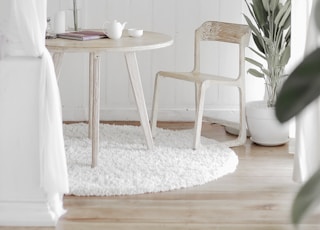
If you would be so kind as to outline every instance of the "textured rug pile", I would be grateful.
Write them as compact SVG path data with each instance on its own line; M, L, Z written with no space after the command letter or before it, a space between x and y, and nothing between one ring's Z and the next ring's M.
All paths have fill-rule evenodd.
M95 168L91 168L91 142L87 135L88 127L85 123L64 125L64 131L70 189L70 194L81 196L95 196L128 195L166 191L190 187L203 184L219 178L235 171L238 163L238 157L231 149L211 139L202 137L201 141L202 145L200 149L194 151L191 146L193 138L192 130L175 131L157 128L157 134L154 140L155 150L147 150L143 131L141 127L133 126L100 125L100 151L98 157L98 166Z

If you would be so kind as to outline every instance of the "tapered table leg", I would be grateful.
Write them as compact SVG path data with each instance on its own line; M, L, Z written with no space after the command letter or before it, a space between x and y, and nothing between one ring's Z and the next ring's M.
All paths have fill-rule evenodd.
M56 52L52 54L53 63L54 63L55 70L57 81L59 81L60 77L61 70L62 66L62 61L64 54L63 52Z
M126 52L125 55L128 70L132 88L140 117L141 124L143 128L147 143L148 149L153 149L154 146L153 141L150 125L147 111L146 106L141 79L141 78L137 61L135 52Z

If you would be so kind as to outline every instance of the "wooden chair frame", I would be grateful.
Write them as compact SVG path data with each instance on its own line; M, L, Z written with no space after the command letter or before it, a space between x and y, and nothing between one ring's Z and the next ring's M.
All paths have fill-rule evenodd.
M222 22L214 21L205 21L195 32L194 55L194 69L190 72L173 72L159 71L156 75L153 100L151 124L152 132L154 137L157 123L158 103L158 88L160 77L165 77L192 82L195 82L195 112L194 137L193 148L196 149L200 146L200 140L204 107L205 93L208 88L213 85L225 85L237 87L239 91L239 110L240 114L239 129L239 134L236 139L224 142L228 147L243 145L246 140L245 101L245 48L248 46L251 33L248 25L246 25ZM215 41L229 43L234 43L239 45L239 68L238 75L234 78L201 73L200 70L200 43L203 41Z

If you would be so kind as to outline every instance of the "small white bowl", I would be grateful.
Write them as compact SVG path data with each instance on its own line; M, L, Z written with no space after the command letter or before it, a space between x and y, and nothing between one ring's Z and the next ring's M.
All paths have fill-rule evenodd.
M130 28L132 29L128 29L128 35L132 37L141 37L143 34L143 30L141 29Z

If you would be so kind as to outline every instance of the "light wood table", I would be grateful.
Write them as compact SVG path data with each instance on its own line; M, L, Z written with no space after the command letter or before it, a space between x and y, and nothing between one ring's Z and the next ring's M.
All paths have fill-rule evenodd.
M145 101L138 64L136 56L136 51L142 51L162 48L172 45L173 41L171 37L167 35L159 33L144 31L143 37L135 38L129 37L125 30L122 37L120 40L104 39L85 41L79 41L63 39L46 39L46 46L52 54L56 73L58 80L60 75L62 61L64 53L81 53L85 52L89 53L89 136L92 141L92 162L91 167L95 167L97 164L99 148L100 99L100 57L103 52L120 52L124 53L125 58L133 91L135 97L137 108L140 116L140 120L145 136L148 149L153 149L153 140L147 111Z

